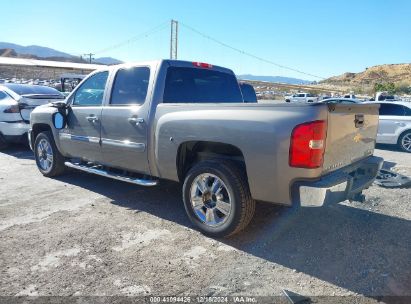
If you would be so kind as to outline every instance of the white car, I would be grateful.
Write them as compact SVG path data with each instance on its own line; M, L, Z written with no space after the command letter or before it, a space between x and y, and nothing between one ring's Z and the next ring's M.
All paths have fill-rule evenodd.
M316 96L312 94L308 93L298 93L290 96L286 96L285 99L286 102L296 102L300 103L311 102L318 102L319 100L320 99Z
M53 88L33 85L11 84L0 84L0 148L4 147L11 143L27 142L27 134L29 127L30 114L35 107L55 101L63 100L64 96L58 91Z
M347 94L343 96L345 97L343 98L350 99L355 99L353 100L357 99L355 95L353 94Z
M411 153L411 103L398 101L391 102L387 101L381 101L377 102L365 102L368 103L380 103L379 118L379 126L377 136L377 143L386 144L397 144L403 151Z

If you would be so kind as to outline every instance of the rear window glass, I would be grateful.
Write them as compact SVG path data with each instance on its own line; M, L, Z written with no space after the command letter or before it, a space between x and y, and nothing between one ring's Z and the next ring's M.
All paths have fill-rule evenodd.
M44 86L30 85L11 84L7 84L3 86L5 86L19 95L55 95L59 97L64 97L60 92L53 88Z
M380 107L379 114L381 115L390 116L388 115L395 116L403 116L404 114L404 107L400 105L392 104L381 104Z
M239 86L236 77L232 74L205 69L192 68L170 67L167 72L165 89L164 94L164 103L242 103L243 101Z
M1 91L0 92L0 100L7 98L9 96L7 94Z
M254 89L253 86L245 83L241 83L240 86L241 91L242 93L244 102L249 103L256 103L257 101L257 97Z

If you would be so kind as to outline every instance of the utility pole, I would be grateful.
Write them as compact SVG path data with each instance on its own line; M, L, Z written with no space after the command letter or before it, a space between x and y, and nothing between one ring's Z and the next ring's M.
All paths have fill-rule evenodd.
M89 57L89 63L91 64L93 59L94 59L92 56L96 55L92 53L87 53L82 55L85 55L83 56Z
M170 46L170 59L175 60L177 59L178 55L178 21L172 19L171 22L171 27Z

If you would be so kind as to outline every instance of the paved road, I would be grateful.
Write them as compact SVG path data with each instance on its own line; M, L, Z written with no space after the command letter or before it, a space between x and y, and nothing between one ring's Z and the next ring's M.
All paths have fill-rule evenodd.
M158 188L144 188L79 172L72 172L60 178L50 179L42 177L37 170L31 152L21 146L0 152L0 295L228 295L282 295L283 288L306 295L365 295L370 296L411 295L411 189L384 189L374 186L367 190L367 201L363 204L346 202L336 205L319 208L290 209L259 203L255 217L247 230L232 239L216 240L205 237L195 230L186 218L178 184L163 181ZM411 176L411 155L381 147L375 153L386 158L386 166Z

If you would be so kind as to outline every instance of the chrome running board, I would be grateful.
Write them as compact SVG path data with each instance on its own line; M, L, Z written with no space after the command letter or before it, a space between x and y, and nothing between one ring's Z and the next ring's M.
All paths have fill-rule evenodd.
M93 167L89 167L85 165L79 164L78 163L64 162L65 166L76 169L86 172L118 180L138 185L143 186L155 186L158 184L158 180L152 180L135 178L117 174L100 169L95 166Z

